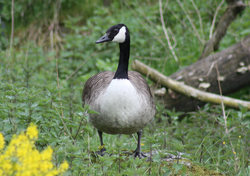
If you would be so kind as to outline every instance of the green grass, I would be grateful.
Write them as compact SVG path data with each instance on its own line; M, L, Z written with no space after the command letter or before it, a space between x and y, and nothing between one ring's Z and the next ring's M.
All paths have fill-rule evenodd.
M140 3L136 1L126 1L126 3L115 1L109 7L90 5L91 8L96 7L93 12L86 11L87 20L77 15L65 18L63 13L61 21L67 32L59 36L62 40L54 40L53 52L50 45L41 45L33 39L20 42L16 33L12 53L9 49L9 44L7 40L1 40L1 46L7 46L0 53L0 130L3 134L8 144L13 134L18 134L26 129L30 122L37 124L40 132L36 145L39 150L43 150L48 145L52 146L54 153L54 165L58 165L66 158L70 165L67 175L165 175L177 173L184 175L190 175L187 166L180 164L171 165L172 171L162 159L165 152L177 155L179 151L184 153L183 157L190 159L195 167L200 167L204 169L217 171L226 175L250 175L250 169L249 159L250 153L249 141L250 131L250 112L243 108L239 110L233 109L223 109L219 106L214 106L209 104L197 111L186 114L165 109L163 104L156 102L157 110L155 120L144 129L142 140L142 151L160 150L160 154L153 157L154 162L147 162L118 154L125 149L130 151L136 148L136 136L118 135L110 135L104 134L104 141L108 153L114 153L111 157L106 156L96 158L92 156L93 152L98 150L99 138L96 131L88 121L88 116L83 112L90 110L81 107L81 92L85 81L92 75L105 70L116 70L118 58L118 48L116 44L97 45L93 43L112 25L121 22L127 24L131 32L131 60L138 59L167 75L196 61L203 48L198 38L194 36L194 32L185 14L177 3L173 1L165 8L164 15L167 27L172 28L171 41L177 43L175 50L181 63L177 64L168 48L159 18L159 8L157 2L147 1ZM185 8L190 9L190 15L200 35L207 39L211 23L211 15L220 1L207 1L200 4L196 4L203 18L203 33L200 27L199 21L191 2L185 2ZM248 23L249 7L245 12L233 23L223 41L220 49L226 48L246 35L246 28ZM249 91L242 91L242 93L234 94L235 98L242 97L249 100ZM171 9L186 25L185 29L170 11ZM219 13L219 18L227 6L223 6ZM51 37L44 35L48 44L50 43ZM28 25L26 33L30 29ZM157 58L153 60L147 58Z

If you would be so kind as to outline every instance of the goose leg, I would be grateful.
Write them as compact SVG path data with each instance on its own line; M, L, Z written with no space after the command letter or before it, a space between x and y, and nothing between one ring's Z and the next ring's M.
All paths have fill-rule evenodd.
M100 140L101 146L99 147L100 151L100 155L102 156L105 154L102 152L106 151L105 146L104 148L105 144L104 146L102 136L102 131L97 130L99 131L98 132Z
M137 147L135 151L134 152L134 157L136 158L137 157L141 159L142 155L143 157L147 157L145 155L141 153L141 139L142 131L141 129L138 133L137 131L138 138Z

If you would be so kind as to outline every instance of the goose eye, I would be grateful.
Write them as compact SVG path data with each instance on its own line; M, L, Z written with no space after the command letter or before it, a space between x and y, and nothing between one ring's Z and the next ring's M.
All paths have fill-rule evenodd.
M116 32L118 32L118 29L116 28L113 30Z

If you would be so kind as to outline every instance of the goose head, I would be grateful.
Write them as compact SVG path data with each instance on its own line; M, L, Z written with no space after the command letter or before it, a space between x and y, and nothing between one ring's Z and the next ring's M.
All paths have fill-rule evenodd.
M125 26L127 25L122 24L119 24L115 25L111 27L107 30L105 35L100 38L100 39L95 42L96 44L105 42L109 42L124 43L130 40L129 31L127 27Z

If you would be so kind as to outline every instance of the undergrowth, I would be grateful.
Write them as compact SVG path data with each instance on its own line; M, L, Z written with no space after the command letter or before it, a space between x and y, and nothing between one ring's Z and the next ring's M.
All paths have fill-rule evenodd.
M94 113L86 107L82 109L81 92L85 81L92 75L105 70L115 71L117 65L118 57L118 48L116 44L94 45L95 41L103 35L109 27L117 23L125 23L131 31L131 59L140 59L167 75L194 62L200 56L204 42L207 38L215 7L220 1L208 1L202 4L197 3L204 21L201 30L198 18L191 1L187 1L183 4L193 21L198 31L193 30L185 14L177 2L171 1L163 7L166 26L171 31L170 36L179 61L175 61L169 49L161 26L158 3L150 1L141 2L135 1L110 1L109 6L98 6L91 4L92 11L87 11L85 16L70 15L65 18L65 14L59 14L58 20L63 24L60 29L67 29L55 36L56 27L51 35L44 35L50 46L45 46L33 38L29 38L22 42L17 34L22 33L21 29L15 34L13 51L9 51L9 41L1 35L0 68L0 129L4 136L7 146L14 134L21 134L32 123L36 124L39 130L39 135L35 145L40 152L51 145L54 152L53 161L55 166L67 159L70 168L65 175L164 175L181 173L185 175L187 167L178 163L173 165L174 170L170 170L161 160L166 152L189 159L195 164L209 170L217 171L226 175L250 175L249 157L250 153L249 135L250 131L250 112L242 107L240 110L224 108L208 104L200 110L186 114L172 110L166 110L162 104L156 101L157 111L155 120L143 130L142 151L161 151L153 157L154 163L119 155L125 149L133 151L136 147L135 136L119 135L104 135L104 142L108 152L114 155L95 158L91 155L98 150L99 140L96 130L89 124L87 113ZM221 44L221 50L234 43L247 34L247 29L243 28L249 25L248 15L249 7L244 14L232 24L227 35ZM55 12L53 10L51 17L41 17L53 21ZM244 91L244 98L249 101L249 96ZM223 6L219 13L220 16L227 6ZM37 29L29 28L32 23L24 33L29 34L28 30ZM181 26L180 18L187 25ZM52 37L59 36L60 40ZM68 5L62 4L64 9ZM1 28L1 32L6 30Z

